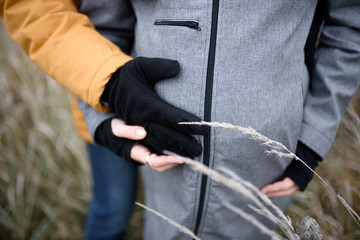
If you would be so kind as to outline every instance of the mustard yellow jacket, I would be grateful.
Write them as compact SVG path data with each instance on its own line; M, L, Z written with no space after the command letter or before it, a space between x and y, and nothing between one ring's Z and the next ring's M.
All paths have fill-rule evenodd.
M87 16L78 12L77 3L71 0L0 0L0 15L3 20L5 25L11 36L23 49L30 59L46 73L67 89L74 95L73 108L73 114L79 134L86 140L91 142L82 113L78 108L75 99L79 97L96 109L101 112L106 112L106 110L100 103L100 98L105 86L113 72L132 58L121 52L117 46L102 36L97 32Z

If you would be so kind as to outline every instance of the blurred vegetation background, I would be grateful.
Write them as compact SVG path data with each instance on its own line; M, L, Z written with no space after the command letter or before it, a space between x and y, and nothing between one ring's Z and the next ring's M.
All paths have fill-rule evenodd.
M70 110L70 94L51 79L43 74L23 53L20 47L13 43L0 20L0 214L0 239L83 239L87 205L91 196L91 182L85 144L76 134ZM344 118L335 142L327 158L316 170L324 178L343 196L356 212L360 213L360 93L358 93ZM360 230L341 204L316 178L304 193L297 194L291 207L287 212L294 222L307 215L315 218L321 227L325 239L360 239ZM140 239L142 212L137 208L131 221L129 239Z
M1 21L0 39L0 171L0 239L81 239L83 234L85 215L87 211L87 203L90 198L90 182L89 169L84 142L76 135L70 110L71 95L54 81L44 75L23 53L21 48L10 39Z

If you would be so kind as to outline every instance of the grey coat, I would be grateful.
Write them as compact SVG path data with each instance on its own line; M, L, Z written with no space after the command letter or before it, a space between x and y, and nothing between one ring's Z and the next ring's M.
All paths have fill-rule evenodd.
M95 26L108 23L116 29L115 21L107 21L102 13L107 13L119 20L122 12L134 11L134 44L131 55L136 56L159 57L179 60L182 70L178 77L156 84L156 91L164 99L174 105L191 112L207 121L227 122L245 127L249 126L270 138L281 142L294 152L298 139L323 157L327 154L335 137L338 126L349 102L359 86L360 70L360 1L350 0L332 0L324 1L325 20L312 67L308 69L304 60L304 47L313 18L317 2L312 0L295 1L283 0L256 1L252 0L238 1L151 0L103 1L102 5L94 8L95 1L83 0L80 10L89 15ZM141 169L145 187L145 204L194 231L201 239L268 239L254 227L239 216L222 206L223 201L232 203L264 221L259 215L248 209L246 200L240 195L192 170L185 164L160 174L145 167ZM263 154L266 147L240 133L222 129L212 129L210 134L203 137L196 136L204 145L203 155L196 159L214 169L221 167L229 168L259 188L274 181L281 176L291 160ZM146 213L144 239L189 239L175 228L151 213ZM88 122L97 122L91 109L82 104ZM288 206L290 198L279 198L274 200L283 210ZM111 2L119 7L113 11L103 2ZM133 22L127 14L128 25L123 29L131 29Z

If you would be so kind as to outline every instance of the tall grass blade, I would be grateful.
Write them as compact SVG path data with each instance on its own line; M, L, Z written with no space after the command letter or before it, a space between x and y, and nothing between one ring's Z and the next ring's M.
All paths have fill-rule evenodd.
M291 225L291 221L289 221L287 217L282 217L286 215L284 215L280 209L269 200L271 205L273 209L277 209L274 213L280 213L281 217L279 216L275 216L263 203L255 194L243 184L243 180L239 177L235 180L224 175L215 170L209 168L201 163L191 160L193 159L183 157L168 151L164 151L165 154L175 156L181 159L185 163L191 166L195 170L207 175L213 180L221 183L233 190L241 194L246 198L252 202L262 211L262 215L272 222L278 225L283 232L289 239L293 240L297 240L297 237L293 230L293 228ZM265 199L267 197L264 195ZM261 192L258 194L262 194Z
M247 128L226 123L210 122L200 121L202 122L183 122L178 124L200 125L204 125L214 127L219 127L224 128L231 129L242 132L243 134L250 135L250 138L259 141L263 142L264 145L270 148L270 151L266 151L266 153L271 154L276 154L282 157L292 158L298 160L303 164L319 178L324 185L326 187L333 193L346 209L352 217L356 224L360 229L360 218L359 216L340 195L336 193L334 189L321 177L314 171L302 160L288 149L286 146L279 142L272 140L253 129L249 127ZM277 151L276 149L281 150L285 152Z
M223 205L230 210L236 213L255 226L263 233L271 237L271 239L276 240L282 240L285 238L283 238L275 232L271 230L268 228L255 218L245 212L239 208L229 203L224 202Z
M194 233L184 226L181 225L177 223L171 219L153 209L150 208L138 202L135 202L135 204L145 209L150 212L151 212L160 217L166 221L170 224L175 227L180 231L189 236L193 238L192 239L196 240L200 240Z

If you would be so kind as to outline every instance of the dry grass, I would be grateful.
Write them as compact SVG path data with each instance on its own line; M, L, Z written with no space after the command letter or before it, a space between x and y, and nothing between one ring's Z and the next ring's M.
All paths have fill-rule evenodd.
M317 180L317 190L315 195L325 191L322 195L327 197L332 205L331 207L337 207L337 211L345 209L347 213L346 220L336 219L326 216L326 219L330 221L326 221L324 232L327 232L326 239L341 239L337 236L341 236L345 239L351 238L358 239L360 230L359 219L359 208L357 200L359 196L359 186L357 181L355 185L347 184L350 194L345 195L341 194L344 189L338 190L332 187L332 180L322 178L324 175L314 172ZM344 181L347 181L346 177L355 178L359 175L358 160L359 156L360 136L360 117L356 110L359 96L355 96L353 103L349 108L340 128L337 138L331 152L327 158L332 159L341 149L345 150L342 154L338 156L338 159L349 157L351 161L351 169L352 173L347 171L347 168L339 166L337 170L333 165L327 173L334 170L345 173ZM272 140L261 134L250 127L242 127L226 123L208 122L190 122L181 124L188 124L205 125L213 127L217 127L226 128L241 132L246 135L251 139L258 141L269 148L265 153L272 154L276 154L281 157L292 158L300 161L312 171L304 162L282 144ZM301 197L298 193L299 199L295 199L294 203L288 212L291 212L292 208L296 208L296 204ZM324 204L325 208L330 207L325 201L318 199L320 204ZM229 180L223 180L222 183L236 191L236 188L231 187L226 181ZM279 229L289 237L283 227L279 223ZM210 170L202 170L203 166L195 169L205 173ZM314 203L309 198L300 204L308 203ZM335 181L339 183L338 175L334 172ZM245 190L241 193L246 197L248 194ZM337 217L341 216L344 217L344 213L340 214L336 214ZM305 214L300 207L299 213ZM188 164L193 165L190 161L184 161ZM308 206L312 211L314 205ZM303 219L306 215L296 219ZM257 200L251 199L255 204ZM211 175L207 173L214 180L216 180ZM240 214L245 218L248 216ZM324 219L320 219L317 221L323 221ZM342 222L344 226L340 226ZM322 188L323 191L318 190ZM322 214L326 214L324 211Z
M75 134L70 111L70 95L52 80L48 78L29 61L20 48L11 41L1 25L0 30L0 129L0 239L81 239L84 235L83 228L85 215L90 194L90 183L88 165L83 141Z
M249 200L254 205L249 205L250 208L270 221L277 224L288 240L297 240L298 238L295 233L290 219L275 205L271 201L271 200L252 184L243 179L230 170L223 168L215 170L208 167L199 162L165 151L166 154L176 156L182 160L186 164L190 165L193 169L202 173L210 177L212 180L220 183L236 192L240 193L243 197ZM228 203L224 202L224 206L238 214L253 224L263 233L274 239L282 239L277 233L268 228L252 216L246 213L240 209Z
M339 194L344 197L351 207L358 213L360 212L360 113L359 104L360 96L359 91L352 104L348 110L343 120L334 144L330 152L325 160L316 170L320 176L326 179L335 190ZM349 214L335 196L327 189L323 187L319 180L314 179L305 192L297 195L292 205L287 213L294 219L298 219L307 215L313 217L319 224L326 239L348 240L349 239L360 239L360 230Z
M32 239L36 240L47 239L83 239L85 234L84 230L85 220L91 195L91 184L88 160L85 143L76 134L70 109L71 95L53 80L45 76L24 54L20 47L11 40L0 19L0 155L0 239ZM136 207L129 225L129 239L134 240L141 239L141 230L143 215L140 207ZM140 184L138 195L142 202L142 189Z
M138 202L135 203L135 204L156 215L167 222L171 225L178 229L178 230L182 232L186 235L190 236L193 240L200 240L194 233L184 226L181 225L171 219L160 213Z
M250 127L246 127L238 126L227 123L211 122L207 122L203 121L201 122L182 122L178 124L193 125L204 125L213 127L217 127L235 130L247 135L250 139L258 141L269 149L264 151L269 155L274 154L280 157L293 159L299 161L309 169L309 171L313 172L314 176L322 182L323 186L329 190L343 205L351 216L360 230L360 217L358 213L350 206L344 198L333 189L329 183L316 172L312 169L301 159L292 152L285 146L281 143L268 138ZM350 108L349 113L351 112L352 108Z

